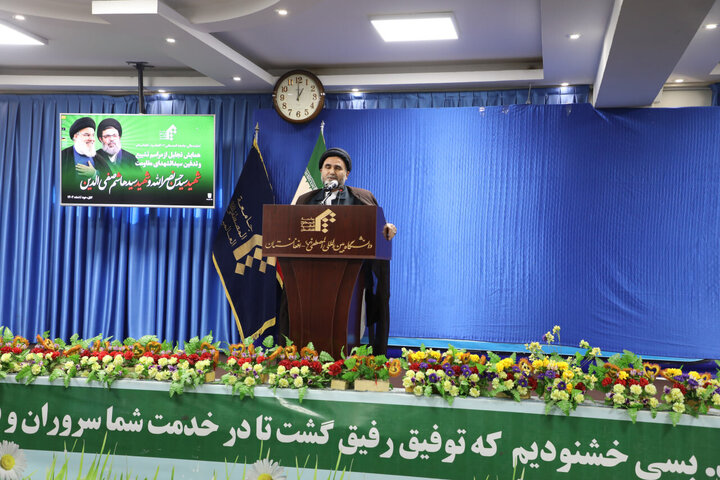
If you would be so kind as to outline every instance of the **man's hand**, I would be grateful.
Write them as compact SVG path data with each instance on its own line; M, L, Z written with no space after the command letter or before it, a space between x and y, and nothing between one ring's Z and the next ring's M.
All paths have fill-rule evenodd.
M96 174L96 170L93 166L89 165L76 164L76 172L80 177L85 178L93 178Z
M388 240L392 240L392 239L397 233L397 229L395 225L390 223L386 223L383 229L383 233L386 239Z

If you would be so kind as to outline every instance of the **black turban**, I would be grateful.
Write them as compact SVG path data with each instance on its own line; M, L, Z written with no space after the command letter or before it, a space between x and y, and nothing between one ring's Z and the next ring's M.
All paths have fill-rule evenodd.
M91 128L95 129L96 125L95 121L89 117L81 117L74 122L70 128L69 132L71 140L80 130L87 128Z
M324 152L319 161L319 167L321 171L325 160L330 157L338 157L342 159L349 174L350 170L351 172L352 164L351 159L348 153L344 149L338 148L330 148Z
M122 128L120 124L116 119L112 118L107 118L102 120L98 126L97 133L99 139L104 131L105 129L111 128L115 128L118 132L118 136L122 137Z

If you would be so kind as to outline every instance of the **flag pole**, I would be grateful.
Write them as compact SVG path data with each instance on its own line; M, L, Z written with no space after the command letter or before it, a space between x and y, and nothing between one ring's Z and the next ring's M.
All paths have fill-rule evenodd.
M325 123L323 120L321 123L320 129L321 131L321 136L322 134L324 138L324 131Z
M257 122L254 131L254 138L253 142L256 146L257 145L259 132L259 122Z

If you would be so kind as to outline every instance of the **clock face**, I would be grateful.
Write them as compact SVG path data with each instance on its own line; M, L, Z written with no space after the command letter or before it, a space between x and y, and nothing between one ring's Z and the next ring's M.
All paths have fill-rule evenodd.
M285 120L295 123L307 122L315 118L323 108L325 96L323 86L316 76L309 72L302 70L296 70L287 73L280 77L274 88L273 103L276 110Z

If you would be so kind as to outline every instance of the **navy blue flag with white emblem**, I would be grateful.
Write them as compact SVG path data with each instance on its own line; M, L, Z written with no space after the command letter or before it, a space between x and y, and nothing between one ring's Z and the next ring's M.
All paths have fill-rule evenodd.
M212 251L213 261L222 282L242 340L248 337L255 339L276 322L277 283L275 257L265 257L262 252L262 213L264 204L274 204L274 194L258 145L254 142L246 160L213 245Z

